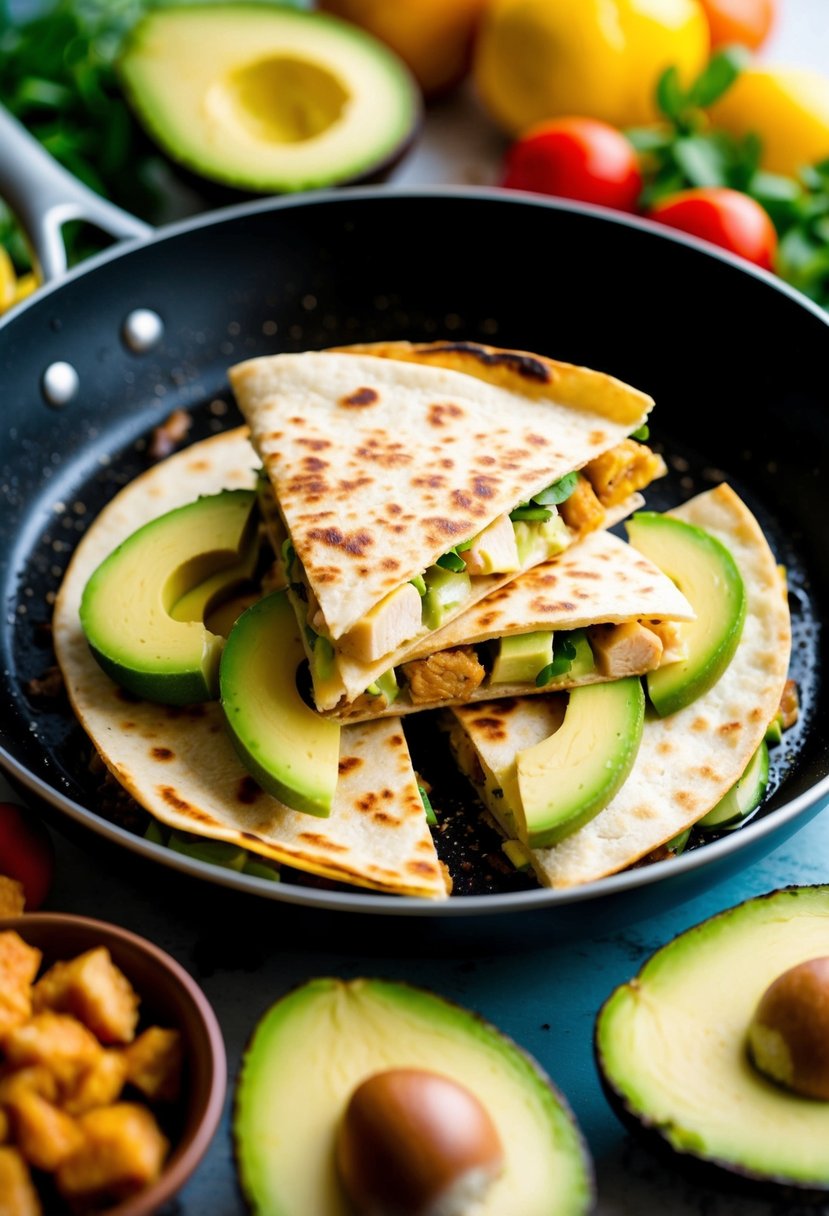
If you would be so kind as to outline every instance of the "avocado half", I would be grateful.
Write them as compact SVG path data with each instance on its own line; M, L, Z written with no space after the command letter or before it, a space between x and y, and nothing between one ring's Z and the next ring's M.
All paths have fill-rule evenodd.
M142 125L168 156L202 177L249 192L282 193L373 179L398 161L412 141L420 125L421 101L417 86L404 64L383 44L355 26L328 15L261 3L207 3L152 9L133 27L118 64L125 92Z
M498 1030L468 1011L424 990L385 980L320 978L310 981L273 1005L260 1021L245 1054L238 1083L233 1128L241 1186L253 1212L269 1216L351 1216L336 1173L334 1148L337 1129L352 1091L370 1075L391 1068L417 1068L441 1074L461 1083L479 1099L495 1123L505 1152L505 1171L488 1191L479 1216L581 1216L591 1208L592 1170L578 1129L567 1104L535 1062Z
M615 990L598 1014L594 1042L597 1065L605 1094L622 1123L675 1163L687 1166L715 1186L727 1179L768 1195L773 1186L807 1201L829 1193L829 1103L803 1098L766 1080L751 1064L746 1049L747 1029L762 994L774 979L803 960L829 955L829 885L785 888L742 903L686 931L651 956L637 976Z

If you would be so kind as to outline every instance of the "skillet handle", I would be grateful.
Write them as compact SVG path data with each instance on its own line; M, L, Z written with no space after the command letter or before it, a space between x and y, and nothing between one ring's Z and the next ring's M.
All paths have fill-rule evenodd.
M66 254L61 233L62 225L73 219L85 219L116 238L137 239L149 237L153 231L152 227L104 199L81 183L57 163L4 107L0 106L0 193L17 216L30 242L44 282L61 278L67 271Z

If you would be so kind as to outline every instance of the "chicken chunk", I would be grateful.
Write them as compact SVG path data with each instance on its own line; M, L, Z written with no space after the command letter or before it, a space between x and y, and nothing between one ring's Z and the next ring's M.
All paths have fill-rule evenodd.
M117 1049L103 1050L99 1057L86 1071L79 1075L76 1081L64 1097L63 1106L68 1114L79 1115L98 1107L112 1104L119 1098L127 1077L127 1061L125 1052Z
M49 1101L56 1101L58 1089L55 1077L47 1068L41 1065L31 1065L8 1073L0 1079L0 1107L12 1106L23 1094L33 1093Z
M52 1172L67 1158L78 1149L82 1141L82 1135L75 1120L35 1092L28 1090L22 1092L9 1106L16 1142L26 1161L37 1169Z
M372 662L395 650L404 642L416 635L421 628L422 616L421 598L416 588L407 582L390 593L338 641L340 649L345 653L361 661Z
M0 917L14 917L22 914L25 907L25 897L22 884L17 880L0 873Z
M41 1065L53 1074L60 1088L68 1091L77 1081L80 1075L96 1062L102 1050L96 1038L80 1023L70 1016L46 1011L33 1016L25 1025L16 1026L6 1037L4 1045L7 1063L14 1068L30 1065Z
M558 510L566 525L578 534L584 534L599 528L604 522L605 512L590 483L584 476L579 475L575 488L569 497L559 505Z
M787 679L781 697L779 708L781 716L781 725L784 730L791 728L797 722L799 715L799 702L796 682L792 679Z
M656 668L659 664L662 654L662 642L658 636L639 622L627 622L623 624L596 626L589 631L588 638L600 673L611 679L619 679L627 676L638 675Z
M0 1042L12 1030L26 1021L31 1013L31 986L40 964L42 956L40 951L30 946L14 931L0 932Z
M470 575L484 575L517 571L521 566L513 524L508 515L503 514L474 538L470 548L460 554Z
M151 1183L160 1175L169 1145L152 1114L144 1107L127 1102L87 1112L78 1121L83 1137L80 1147L61 1164L56 1174L56 1183L61 1194L72 1203L92 1204L110 1198L118 1200L127 1197Z
M41 1216L42 1210L27 1164L18 1150L9 1146L2 1146L0 1150L0 1216Z
M183 1052L181 1035L178 1031L154 1026L143 1032L126 1050L127 1079L134 1085L151 1101L171 1102L176 1100L180 1093Z
M480 663L473 648L466 646L435 653L425 658L403 664L402 669L408 683L411 700L415 704L435 703L468 697L479 687L486 675L485 669Z
M685 660L688 656L687 640L683 635L681 622L669 621L647 621L642 623L661 640L663 648L659 666L664 666L670 663Z
M51 1010L71 1013L93 1032L102 1043L127 1043L133 1039L138 1018L139 998L122 972L113 963L106 947L98 947L70 961L57 963L44 974L33 989L32 999L34 1011Z
M636 491L642 489L667 471L663 459L644 444L628 438L609 451L602 454L587 464L583 471L589 480L603 506L608 507L619 504Z

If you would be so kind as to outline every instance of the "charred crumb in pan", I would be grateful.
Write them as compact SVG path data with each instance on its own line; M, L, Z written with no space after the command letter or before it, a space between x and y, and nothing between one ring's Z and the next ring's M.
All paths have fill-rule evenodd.
M186 439L193 425L193 419L189 412L180 408L173 411L163 423L153 429L147 448L147 455L150 460L156 462L164 459L172 454Z
M39 702L55 702L65 700L66 691L62 672L57 665L50 665L42 674L27 681L24 687L26 696L32 701Z

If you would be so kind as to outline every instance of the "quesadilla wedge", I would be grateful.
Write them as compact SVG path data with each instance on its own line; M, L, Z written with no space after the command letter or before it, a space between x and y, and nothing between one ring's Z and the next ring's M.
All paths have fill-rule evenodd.
M645 673L680 657L683 637L673 622L693 620L694 611L678 587L641 553L607 531L593 532L565 553L516 577L416 646L398 666L384 673L364 695L329 712L340 721L356 721L438 707L550 692Z
M779 705L787 674L791 645L791 630L785 588L772 553L754 517L730 487L722 485L691 500L667 515L702 529L728 549L742 577L746 595L745 617L739 642L729 664L711 688L676 713L660 718L648 712L636 757L625 784L591 820L551 847L525 851L540 882L560 889L590 882L628 867L695 824L723 798L745 771ZM469 776L490 812L507 836L515 836L521 757L555 736L565 716L566 698L561 694L552 697L491 702L484 707L459 707L448 711L451 744L461 769Z
M649 397L607 375L527 354L465 344L413 345L393 342L376 348L256 358L229 370L230 380L266 471L284 533L287 569L306 642L317 708L325 710L354 699L421 640L516 575L566 548L575 538L606 524L606 509L621 510L635 492L665 471L661 458L629 436L642 427L653 403Z
M339 775L329 817L321 819L291 810L261 790L238 759L217 701L187 706L162 706L124 693L96 663L81 627L79 613L83 589L99 564L137 528L202 496L255 487L258 462L243 428L204 441L151 468L120 491L94 521L75 552L58 595L53 622L55 649L72 707L111 774L153 817L173 828L232 843L273 860L312 873L379 891L441 899L448 895L444 873L437 858L400 723L396 718L344 728L340 733Z

